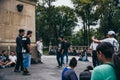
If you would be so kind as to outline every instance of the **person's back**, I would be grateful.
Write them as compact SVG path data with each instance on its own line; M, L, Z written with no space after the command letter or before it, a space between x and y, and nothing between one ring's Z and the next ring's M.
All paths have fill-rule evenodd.
M118 80L116 78L116 74L114 69L111 65L107 64L103 64L103 65L98 66L94 68L94 70L92 74L93 74L91 80ZM110 64L112 64L111 62Z
M72 69L67 70L64 74L64 76L65 80L78 80L77 76L74 70Z
M85 71L81 73L80 76L79 80L90 80L91 78L91 72L87 71Z
M91 70L93 70L93 67L91 66L87 66L85 70L84 71L80 73L79 78L79 80L90 80L91 78Z
M97 54L98 58L101 63L101 65L94 68L93 72L92 73L91 80L117 80L116 77L117 79L115 68L114 70L115 67L113 63L112 64L112 59L114 52L114 47L111 43L107 42L103 42L98 45L96 51L97 49Z
M73 57L70 61L69 66L69 67L64 68L64 70L62 72L62 80L78 80L77 76L74 70L75 66L76 68L77 62L76 58Z
M66 80L65 79L64 75L66 71L70 69L69 67L65 67L63 71L62 72L62 80Z

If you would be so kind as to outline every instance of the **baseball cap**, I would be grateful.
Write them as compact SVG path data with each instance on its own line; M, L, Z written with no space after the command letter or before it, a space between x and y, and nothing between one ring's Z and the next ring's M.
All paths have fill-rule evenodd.
M110 35L114 35L116 33L113 31L108 31L108 33L106 34Z

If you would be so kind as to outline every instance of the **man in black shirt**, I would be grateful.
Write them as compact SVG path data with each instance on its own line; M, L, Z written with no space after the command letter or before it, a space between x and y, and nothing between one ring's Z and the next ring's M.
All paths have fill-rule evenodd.
M57 49L57 53L56 57L57 57L58 66L56 67L61 68L62 67L63 59L64 46L64 44L63 37L61 35L58 39L59 41Z
M23 50L22 48L23 56L23 69L24 67L23 71L23 75L30 75L29 70L28 72L28 67L29 69L31 62L30 64L31 60L31 56L30 47L31 42L30 38L32 35L32 31L28 31L27 34L22 40Z
M70 46L69 42L67 42L67 41L64 37L64 48L63 61L63 65L64 63L64 56L66 56L66 64L68 64L68 50Z
M21 70L23 70L23 62L22 49L22 37L24 36L25 32L25 30L23 29L19 29L19 34L16 38L16 47L17 59L16 66L14 70L14 72L20 72L19 68L21 67Z

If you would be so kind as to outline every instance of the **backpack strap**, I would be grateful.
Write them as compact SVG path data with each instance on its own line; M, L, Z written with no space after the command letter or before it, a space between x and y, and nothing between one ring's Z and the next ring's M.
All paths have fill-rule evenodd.
M111 63L104 63L111 66L115 69L115 66Z

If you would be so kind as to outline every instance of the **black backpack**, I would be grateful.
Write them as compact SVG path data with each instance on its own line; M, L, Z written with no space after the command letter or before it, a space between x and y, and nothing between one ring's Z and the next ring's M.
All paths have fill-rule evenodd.
M81 72L79 76L79 80L90 80L91 78L91 72L88 70L84 70L86 71Z

